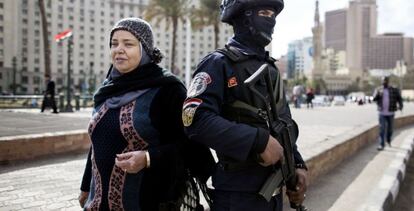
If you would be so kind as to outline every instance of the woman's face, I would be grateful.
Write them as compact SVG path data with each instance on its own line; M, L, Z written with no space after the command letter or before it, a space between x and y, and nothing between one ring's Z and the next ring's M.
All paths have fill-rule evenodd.
M137 68L140 62L141 58L141 50L140 44L138 40L134 35L127 31L123 30L119 30L114 32L111 42L111 55L112 63L118 71L122 74L127 73Z

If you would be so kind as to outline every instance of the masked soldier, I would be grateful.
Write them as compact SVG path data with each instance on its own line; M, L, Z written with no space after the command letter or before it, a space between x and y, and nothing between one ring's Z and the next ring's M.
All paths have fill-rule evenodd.
M296 191L288 191L287 193L291 202L300 204L304 200L307 180L307 168L295 144L298 134L297 124L292 120L290 111L285 99L282 81L275 65L275 59L271 58L265 48L271 41L277 15L281 12L284 6L283 0L223 0L221 6L221 21L233 25L234 35L223 49L219 49L205 57L197 67L184 104L182 115L187 135L193 140L202 143L216 151L219 162L212 178L214 189L212 210L243 210L278 211L282 210L282 197L280 191L282 184L278 187L269 202L258 193L267 179L274 171L278 171L276 164L283 159L283 146L270 134L268 118L266 114L266 102L258 98L243 82L249 77L263 64L268 64L274 90L275 101L279 117L293 125L292 134L293 143L292 152L295 163L297 179ZM261 79L255 86L258 91L267 96L265 80Z

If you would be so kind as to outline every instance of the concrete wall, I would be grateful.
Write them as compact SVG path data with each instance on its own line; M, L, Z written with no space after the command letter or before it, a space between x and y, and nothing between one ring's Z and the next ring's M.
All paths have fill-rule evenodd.
M345 138L343 142L327 150L323 151L317 155L312 157L306 161L309 171L308 170L309 179L310 183L313 183L317 177L327 173L338 165L345 160L360 150L360 149L369 144L377 141L378 137L378 126L377 125L373 126L368 126L362 130L363 132L353 137L349 137ZM414 115L397 118L395 119L394 126L395 129L403 128L403 127L414 124Z
M90 146L89 136L85 130L80 130L78 131L52 133L48 133L42 134L7 137L0 138L0 164L5 164L17 161L31 160L52 155L67 153L86 152Z

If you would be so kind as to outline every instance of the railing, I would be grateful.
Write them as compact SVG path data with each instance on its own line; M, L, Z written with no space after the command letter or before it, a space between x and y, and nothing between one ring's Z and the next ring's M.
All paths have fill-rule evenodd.
M40 108L42 104L43 99L43 95L0 95L0 109L3 108ZM71 104L76 110L80 110L80 108L90 107L93 106L93 101L91 95L83 95L75 94ZM66 95L60 94L55 97L56 106L61 110L63 110L66 104Z

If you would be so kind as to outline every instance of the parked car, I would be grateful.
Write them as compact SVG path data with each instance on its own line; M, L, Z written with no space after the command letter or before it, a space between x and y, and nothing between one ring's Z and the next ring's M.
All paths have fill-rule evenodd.
M329 106L330 104L330 102L328 96L324 95L316 95L314 99L312 101L313 105L316 106Z
M341 96L337 95L339 96L334 96L332 101L332 105L338 106L341 105L339 106L344 106L345 104L345 97Z

